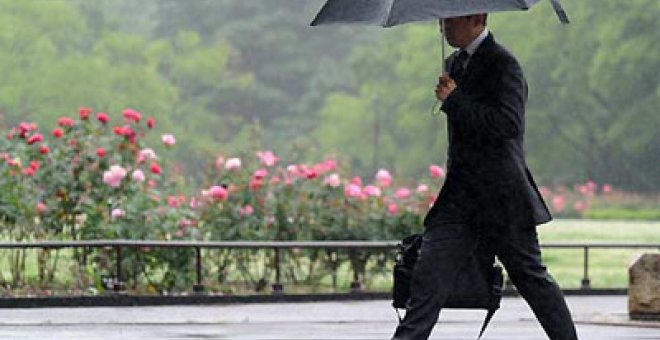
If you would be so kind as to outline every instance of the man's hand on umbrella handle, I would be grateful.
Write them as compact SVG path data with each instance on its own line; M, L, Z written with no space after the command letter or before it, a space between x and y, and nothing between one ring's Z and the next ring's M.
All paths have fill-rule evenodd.
M454 80L450 78L447 74L443 74L443 75L439 77L439 81L436 87L436 97L438 100L445 101L448 96L454 91L457 86Z

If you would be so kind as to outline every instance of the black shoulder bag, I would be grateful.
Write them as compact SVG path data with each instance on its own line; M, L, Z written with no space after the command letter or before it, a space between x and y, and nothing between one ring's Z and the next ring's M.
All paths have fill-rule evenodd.
M453 285L453 290L442 308L469 309L484 309L488 312L483 323L479 336L480 339L494 314L499 307L502 295L503 279L502 268L494 263L494 256L490 255L479 256L479 251L463 264ZM419 255L423 235L415 234L405 238L397 246L397 257L393 272L393 305L401 322L398 309L405 309L410 295L412 274Z

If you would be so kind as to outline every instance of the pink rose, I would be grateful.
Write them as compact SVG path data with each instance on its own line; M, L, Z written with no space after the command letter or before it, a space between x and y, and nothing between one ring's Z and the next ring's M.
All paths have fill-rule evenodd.
M35 160L36 161L32 161L29 163L29 167L36 171L40 168L40 162Z
M560 213L564 211L566 202L565 197L562 195L558 195L554 197L552 201L553 211L557 213Z
M123 111L123 116L126 121L131 122L139 122L141 119L141 114L133 109L128 108Z
M25 122L21 122L18 127L19 133L19 135L24 139L28 132L32 130L32 128L31 124Z
M182 219L179 223L179 227L183 229L197 226L197 221L189 219Z
M411 196L411 192L408 188L402 187L404 188L399 188L395 193L395 197L399 199L405 199L410 197Z
M294 176L296 177L300 175L299 167L296 165L295 165L292 164L287 166L287 173L292 176Z
M150 169L151 173L156 174L161 174L162 170L159 164L157 163L152 163L150 167Z
M45 145L41 145L43 146L40 146L39 150L40 154L45 155L47 155L50 151L49 147Z
M396 203L390 203L387 208L388 213L391 215L396 215L398 212L398 207Z
M56 138L61 138L64 134L63 130L59 128L54 128L52 131L53 136Z
M190 199L189 206L191 209L195 209L199 207L200 203L198 199L195 197L193 197Z
M91 108L85 107L81 107L79 110L79 116L81 120L87 120L92 112L93 111Z
M223 187L221 186L211 186L207 191L203 191L202 194L203 196L212 198L216 200L220 200L222 201L227 200L229 192Z
M42 135L37 133L29 137L28 141L27 142L28 145L31 145L35 143L39 143L43 141L43 137Z
M587 204L583 201L578 201L574 203L573 209L577 212L581 214L585 212L586 211L588 207Z
M127 125L125 126L119 126L113 127L113 133L116 135L120 136L124 136L130 139L134 139L136 134L135 135L135 131L129 126Z
M317 177L318 177L318 171L314 169L308 169L306 170L305 171L305 177L308 179L313 179Z
M346 197L354 198L358 198L362 196L362 190L359 184L351 183L345 187L344 193Z
M47 210L47 206L43 203L42 202L38 202L36 206L37 213L40 215L43 215Z
M254 191L259 190L263 184L263 180L262 178L252 177L249 184L250 189Z
M153 129L155 126L155 119L152 117L148 117L148 118L146 122L147 126L149 129Z
M169 147L174 146L176 142L175 137L171 134L164 134L166 135L162 135L162 141L165 145Z
M581 194L585 196L593 196L595 193L598 187L596 183L591 180L584 184L585 185L580 185L576 186L576 190Z
M381 189L373 185L367 185L367 186L363 188L363 192L368 196L375 197L380 197L381 195Z
M322 163L325 171L335 171L337 168L337 164L336 160L332 159L327 159Z
M612 186L613 185L608 184L604 184L602 188L602 192L608 194L606 193L611 193L613 189Z
M174 196L168 196L167 198L167 202L170 207L174 208L178 208L181 204L181 203L178 197Z
M381 187L386 188L390 186L392 182L392 177L389 171L385 169L379 169L375 176L376 179Z
M143 149L138 153L137 162L139 164L149 160L153 160L157 159L156 153L155 153L153 149L149 148L144 148L146 149Z
M241 160L238 158L231 158L227 160L225 164L225 169L229 170L233 170L238 169L241 167Z
M445 176L445 172L443 168L437 165L432 164L432 165L429 166L429 172L431 177L434 178L440 178Z
M548 187L544 186L540 186L542 187L539 187L539 191L543 197L549 197L547 196L551 195L551 191Z
M100 147L96 149L96 154L99 158L103 158L105 156L106 152L104 148Z
M341 182L340 183L340 178L339 174L335 173L334 173L326 177L325 178L323 184L335 188L339 186L340 186Z
M278 176L273 176L270 181L271 186L272 185L276 185L280 183L281 182L281 178Z
M69 127L69 128L74 126L75 122L74 120L68 117L61 117L57 120L57 124L62 127Z
M362 186L362 181L360 177L359 176L355 176L351 179L350 183L358 186Z
M103 173L103 182L108 185L115 188L119 186L121 182L126 175L127 171L119 165L112 165L109 170Z
M425 184L419 184L416 190L417 193L423 193L428 191L429 189L427 185Z
M272 151L259 151L256 153L262 164L267 167L271 167L275 165L279 159Z
M7 157L6 160L7 163L10 167L19 166L20 168L21 164L20 160L19 158L15 158Z
M96 116L97 120L102 123L105 124L109 121L109 118L107 114L105 113L98 113Z
M119 208L114 208L111 213L111 217L114 219L120 218L125 216L125 211Z
M265 169L259 169L254 172L253 177L256 179L261 179L265 178L268 174L268 171Z
M248 216L253 214L254 210L252 206L248 204L249 205L246 205L240 209L240 214L243 216Z
M23 176L24 175L30 177L34 176L36 172L36 170L35 169L31 167L29 167L22 169Z
M132 172L132 179L136 182L140 183L145 181L146 177L143 171L139 169L136 170Z
M591 192L592 190L592 192L597 190L598 186L594 181L590 180L586 183L586 185Z

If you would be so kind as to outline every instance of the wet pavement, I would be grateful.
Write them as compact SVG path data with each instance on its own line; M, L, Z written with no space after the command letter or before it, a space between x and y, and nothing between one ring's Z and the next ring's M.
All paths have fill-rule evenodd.
M389 301L373 301L259 304L237 304L202 306L128 307L14 309L0 309L0 339L226 339L333 339L389 339L397 323L397 317ZM660 339L660 323L629 323L626 316L627 296L571 296L567 298L577 324L580 339L611 340L640 339ZM546 338L540 326L523 300L519 298L503 298L501 309L496 314L483 339L533 340ZM445 310L430 339L476 339L485 311L455 310Z

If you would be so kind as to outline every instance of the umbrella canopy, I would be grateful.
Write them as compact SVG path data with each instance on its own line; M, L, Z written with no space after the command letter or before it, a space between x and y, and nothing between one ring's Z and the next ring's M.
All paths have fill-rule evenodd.
M469 15L473 14L506 11L527 10L541 0L328 0L317 15L311 24L313 26L330 24L351 23L373 25L379 25L385 27L389 27L410 22ZM568 23L568 18L557 0L550 0L562 23Z

